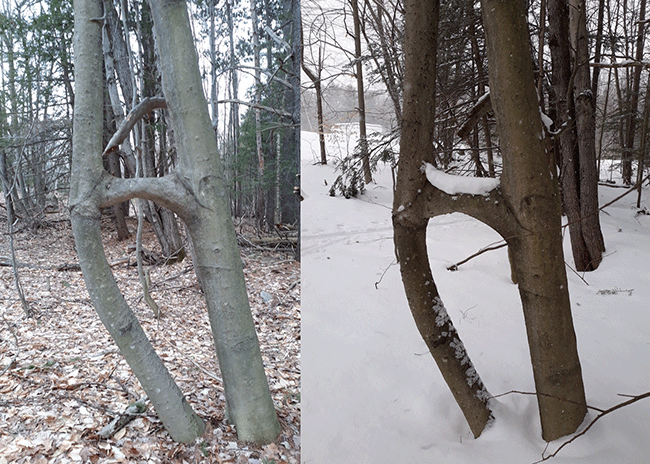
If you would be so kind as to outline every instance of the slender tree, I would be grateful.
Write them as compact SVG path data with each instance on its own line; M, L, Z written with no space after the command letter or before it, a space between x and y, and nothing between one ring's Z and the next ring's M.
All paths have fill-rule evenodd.
M414 208L413 204L426 184L426 179L421 171L422 161L432 161L432 141L434 118L431 110L434 106L439 5L438 0L425 1L407 0L405 4L406 12L406 24L404 50L405 56L405 87L399 164L393 208L393 222L395 246L407 299L417 326L452 393L463 413L475 437L481 434L492 416L488 404L489 395L475 370L438 293L428 260L426 237L428 219L422 210Z
M361 48L362 41L361 34L361 13L359 7L358 0L350 0L352 12L354 28L355 58L355 74L357 85L357 98L358 104L357 108L359 119L359 153L362 163L365 183L368 184L372 181L372 176L370 167L368 147L366 123L365 94L363 72L363 60Z
M507 242L522 303L544 440L550 441L575 431L586 414L585 394L572 319L562 247L560 203L554 164L547 153L529 49L520 45L528 42L525 2L503 2L499 0L482 0L481 4L486 35L491 99L496 119L503 159L503 169L499 187L483 196L441 191L427 181L421 169L423 161L432 164L432 127L434 119L431 113L435 96L431 88L435 73L436 55L430 44L435 42L437 2L418 2L411 0L406 5L405 74L402 138L393 211L395 244L406 294L417 325L466 417L476 437L490 418L486 392L458 339L433 282L426 249L426 227L428 218L452 212L463 212L491 226Z
M185 222L196 251L195 269L203 286L218 359L223 376L228 418L236 427L239 438L244 441L265 442L274 440L280 431L265 375L248 299L221 166L202 89L197 56L192 37L186 3L172 0L159 0L151 4L165 97L175 132L179 159L177 168L162 178L113 178L103 170L101 159L101 104L101 29L103 13L100 0L77 0L75 4L75 54L76 92L73 149L73 179L70 197L70 209L76 245L85 282L97 313L125 357L173 439L186 442L191 441L203 432L203 422L196 416L151 346L135 316L117 287L101 245L100 224L100 209L136 197L154 201L176 212Z

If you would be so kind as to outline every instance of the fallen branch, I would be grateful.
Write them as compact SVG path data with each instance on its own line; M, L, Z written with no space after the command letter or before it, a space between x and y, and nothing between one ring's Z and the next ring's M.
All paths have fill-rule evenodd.
M98 432L98 436L105 439L109 438L123 428L130 422L136 418L139 417L146 411L148 398L144 396L137 401L131 404L116 418Z
M17 261L15 266L23 268L45 270L68 271L81 271L79 263L65 263L58 265L42 265L20 262ZM129 257L121 257L109 263L109 266L113 267L122 264L129 263ZM10 258L0 256L0 267L9 267L14 266Z
M292 247L297 245L297 237L278 237L256 238L246 238L242 236L238 236L238 241L240 245L244 246L248 246L260 248L265 247L273 247L273 248L281 246L286 247Z

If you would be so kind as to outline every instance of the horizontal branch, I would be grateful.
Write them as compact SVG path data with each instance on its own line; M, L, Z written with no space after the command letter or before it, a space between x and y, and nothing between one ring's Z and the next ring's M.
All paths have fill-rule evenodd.
M198 204L176 171L162 177L126 178L128 179L118 178L105 173L102 181L102 185L99 189L102 193L98 206L104 208L136 198L150 200L173 211L182 218L186 217Z
M506 206L507 202L503 196L499 187L491 191L485 196L481 195L459 194L451 195L444 192L427 183L413 204L414 211L422 211L423 217L430 218L456 212L460 212L479 220L493 229L504 238L508 238L519 235L518 227L514 218Z
M230 99L225 99L223 100L218 100L217 103L231 103L240 104L256 109L258 109L276 114L282 117L293 118L292 114L285 111L262 105L258 105L250 102L240 100Z
M650 62L646 62L633 60L625 60L627 61L608 63L590 63L590 67L609 68L619 68L636 67L638 66L648 68L650 69Z

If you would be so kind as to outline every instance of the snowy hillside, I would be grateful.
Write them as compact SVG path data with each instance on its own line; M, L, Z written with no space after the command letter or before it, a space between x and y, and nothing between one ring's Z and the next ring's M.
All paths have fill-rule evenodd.
M496 424L475 441L418 332L407 305L394 255L391 220L392 188L390 168L383 169L361 198L348 200L327 195L336 175L333 166L314 165L319 156L316 133L302 132L302 188L306 197L302 204L302 461L306 464L358 464L419 463L477 464L488 463L526 464L541 460L566 440L562 439L548 445L542 440L535 396L511 394L493 400ZM587 283L568 269L571 298L588 403L603 410L629 399L623 395L640 395L650 389L650 216L636 214L634 193L600 213L607 248L605 260L597 271L583 276ZM488 252L449 272L446 267L499 240L499 236L486 226L466 216L455 214L434 218L429 225L428 245L434 276L444 302L477 369L492 395L534 391L520 300L516 286L510 282L506 248ZM549 463L632 464L650 462L650 397L606 415ZM601 187L601 205L621 194L624 190ZM565 238L565 258L571 264L568 236ZM592 409L587 422L599 413Z

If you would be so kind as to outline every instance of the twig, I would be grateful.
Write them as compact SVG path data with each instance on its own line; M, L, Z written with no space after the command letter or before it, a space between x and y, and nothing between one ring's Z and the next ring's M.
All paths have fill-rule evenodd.
M482 249L463 260L451 265L447 267L448 271L457 271L459 266L480 255L486 252L491 251L505 247L508 244L504 242L504 243L497 245L493 246L489 246Z
M573 272L588 286L589 286L589 284L584 277L579 274L575 269L566 262L565 261L565 265Z
M560 450L577 439L579 437L585 435L590 428L602 417L614 411L646 398L650 397L650 391L640 395L634 396L629 400L618 404L606 410L600 410L601 412L589 423L585 429L578 433L558 447L554 452L546 456L542 452L542 459L532 464L537 464L556 456Z
M107 439L109 438L123 428L130 422L136 418L141 416L146 410L148 406L147 403L148 399L145 395L137 401L128 405L126 409L101 430L97 435L102 438Z
M18 342L18 338L13 328L9 322L6 319L3 312L2 317L3 319L10 331L14 338L15 342L16 349L16 353L7 366L0 373L0 377L11 368L14 364L15 363L20 351Z
M592 409L599 412L603 412L603 410L586 404L570 400L552 395L543 393L518 391L516 390L512 390L507 392L496 395L491 396L491 398L497 398L505 396L512 394L516 394L532 396L542 396L562 401L573 404L582 405L586 406L588 409Z
M394 265L398 263L397 262L396 260L393 260L384 270L381 275L380 278L376 283L375 281L375 288L378 289L378 285L380 284L383 279L384 276L388 270L389 269Z

